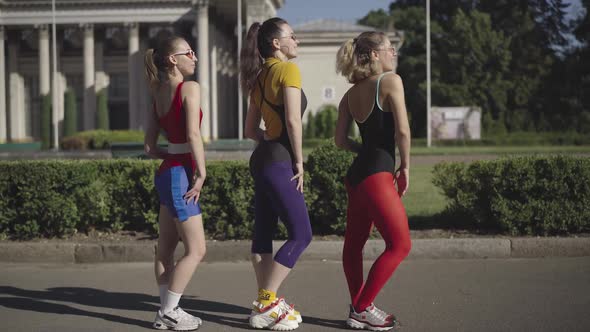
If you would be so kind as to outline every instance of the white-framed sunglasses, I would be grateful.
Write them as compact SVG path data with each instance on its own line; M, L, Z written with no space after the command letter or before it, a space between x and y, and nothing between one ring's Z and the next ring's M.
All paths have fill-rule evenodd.
M196 55L194 51L191 49L188 50L179 52L170 55L173 55L171 56L181 55L185 55L191 59L193 60L196 59Z

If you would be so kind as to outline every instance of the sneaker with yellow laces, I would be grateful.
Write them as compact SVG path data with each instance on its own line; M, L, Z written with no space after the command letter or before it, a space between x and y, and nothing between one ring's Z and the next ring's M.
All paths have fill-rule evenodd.
M266 306L257 301L253 302L253 309L249 318L249 323L251 327L259 329L268 329L278 331L290 331L299 327L296 317L291 314L289 308L293 308L285 303L281 303L285 301L281 298L278 298L270 304Z
M295 310L293 304L289 304L283 299L285 298L280 298L279 301L280 301L279 305L283 306L284 308L288 310L291 315L295 317L298 323L302 323L302 317L299 311Z

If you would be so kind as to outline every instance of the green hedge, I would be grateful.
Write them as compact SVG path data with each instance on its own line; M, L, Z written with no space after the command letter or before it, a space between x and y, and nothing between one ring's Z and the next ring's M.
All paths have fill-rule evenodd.
M158 165L158 161L125 159L121 160L77 161L0 161L0 238L28 239L38 237L60 237L95 229L105 231L134 230L157 233L158 198L153 183L153 177ZM246 162L215 162L207 164L208 176L201 197L206 234L213 239L239 239L250 238L254 218L253 203L253 184ZM279 239L286 237L286 229L280 225L278 232Z
M26 239L38 237L58 237L94 229L105 231L132 230L157 233L158 201L152 178L159 162L150 160L119 159L79 161L62 160L46 161L0 161L0 238ZM525 157L467 164L445 163L436 165L434 172L434 183L441 188L450 199L450 205L444 215L477 229L486 229L512 234L551 235L590 231L590 159L570 157ZM201 197L205 230L210 239L250 239L254 218L253 203L253 182L249 174L247 163L242 161L208 162L208 175ZM344 234L347 200L343 179L354 155L327 144L312 151L305 166L306 174L305 193L314 235ZM279 237L287 235L285 229L280 222Z
M514 235L553 235L586 232L590 231L590 160L586 158L559 156L551 157L524 157L476 162L470 164L456 163L445 163L437 164L434 169L434 184L442 189L450 201L446 213L478 229L484 229Z
M343 235L346 223L346 217L347 195L343 182L348 168L354 158L354 154L338 149L330 140L330 143L315 149L309 154L305 169L309 179L307 183L306 201L308 205L312 228L314 234L319 235L334 234Z
M90 131L83 131L71 136L64 137L61 141L61 148L65 150L76 150L99 149L109 149L113 143L123 143L132 142L143 143L144 137L144 132L140 130L92 130Z

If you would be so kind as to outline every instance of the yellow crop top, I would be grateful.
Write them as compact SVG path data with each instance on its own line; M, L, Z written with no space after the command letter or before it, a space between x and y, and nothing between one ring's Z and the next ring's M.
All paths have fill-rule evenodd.
M258 77L258 81L251 93L251 97L256 105L261 106L261 112L266 128L266 133L270 139L275 139L279 137L283 129L283 124L278 114L265 102L261 102L262 97L260 89L260 85L264 84L264 96L269 102L275 105L284 105L283 92L283 87L293 87L301 89L301 75L299 69L295 63L283 61L274 57L265 59L262 71ZM263 81L266 76L266 82Z

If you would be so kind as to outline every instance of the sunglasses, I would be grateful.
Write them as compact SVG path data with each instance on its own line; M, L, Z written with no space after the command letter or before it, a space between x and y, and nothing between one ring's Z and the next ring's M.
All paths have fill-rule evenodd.
M391 46L390 47L379 49L377 50L382 51L387 51L393 53L391 54L396 54L396 50L395 47Z
M194 51L190 49L186 51L179 52L172 54L172 56L181 55L185 55L189 58L193 60L196 59L196 55Z
M290 38L294 41L297 41L298 40L295 34L293 34L289 36L284 36L280 37L280 39L285 38Z

